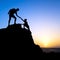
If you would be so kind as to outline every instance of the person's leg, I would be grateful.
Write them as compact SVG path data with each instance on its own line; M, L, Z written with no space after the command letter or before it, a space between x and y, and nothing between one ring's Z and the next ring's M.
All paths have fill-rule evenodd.
M16 18L14 15L13 17L15 20L14 19L14 24L16 24Z
M15 19L14 24L16 24L16 16Z
M10 25L11 17L12 16L9 16L8 25L9 26Z
M30 30L29 26L28 25L28 30Z
M28 25L27 24L26 26L28 29L29 31L30 29Z

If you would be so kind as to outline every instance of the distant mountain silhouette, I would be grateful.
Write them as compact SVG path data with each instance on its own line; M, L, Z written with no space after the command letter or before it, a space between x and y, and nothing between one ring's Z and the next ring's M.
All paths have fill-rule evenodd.
M34 55L34 59L36 57L40 57L41 54L42 56L42 49L37 45L35 45L33 39L31 31L28 30L21 27L21 24L14 24L16 25L11 25L6 28L0 29L0 35L2 36L0 36L1 50L2 55L3 55L7 56L4 58L8 57L12 57L17 58L15 57L20 58L22 57L20 56L24 57L25 55L27 59L27 56L32 58Z

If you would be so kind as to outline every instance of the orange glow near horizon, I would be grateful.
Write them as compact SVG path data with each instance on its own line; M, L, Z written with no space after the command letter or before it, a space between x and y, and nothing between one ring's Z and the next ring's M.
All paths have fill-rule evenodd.
M52 48L60 46L60 39L59 41L54 39L55 40L52 40L48 39L50 40L44 39L44 41L42 37L42 40L38 39L40 40L34 39L35 44L39 45L41 48Z
M33 39L34 39L35 44L39 45L41 48L53 48L56 47L57 48L60 47L60 35L59 34L55 34L50 32L50 33L48 32L46 33L46 32L40 33L40 36L38 32L37 34L35 33L35 34L33 34ZM36 35L35 34L36 34Z

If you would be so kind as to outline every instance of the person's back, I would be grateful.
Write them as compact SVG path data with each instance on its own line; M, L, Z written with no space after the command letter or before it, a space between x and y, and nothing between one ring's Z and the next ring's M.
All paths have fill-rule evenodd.
M12 9L10 9L8 13L10 15L14 15L15 12L16 14L16 9L14 8Z
M24 24L25 26L29 24L28 23L25 19L24 21L25 23Z

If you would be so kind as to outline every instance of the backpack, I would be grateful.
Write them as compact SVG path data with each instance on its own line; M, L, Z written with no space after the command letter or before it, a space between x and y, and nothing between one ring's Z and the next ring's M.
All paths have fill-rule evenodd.
M11 12L15 12L17 10L14 8L12 9L10 9L8 13L9 15Z

